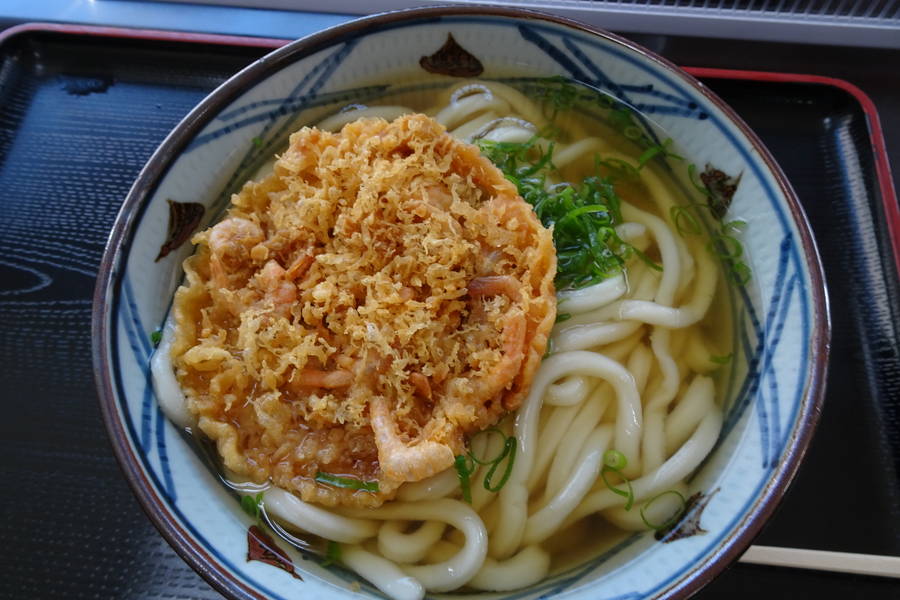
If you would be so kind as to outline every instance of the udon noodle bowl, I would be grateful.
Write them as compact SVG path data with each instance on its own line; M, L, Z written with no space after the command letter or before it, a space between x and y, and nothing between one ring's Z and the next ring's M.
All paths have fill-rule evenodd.
M736 236L742 223L721 221L730 198L721 172L697 173L662 134L627 107L564 79L431 83L369 105L353 104L309 123L233 197L225 215L193 238L199 250L185 262L185 277L152 364L158 399L171 420L215 444L223 478L243 499L242 504L297 547L345 566L395 599L460 589L502 591L525 587L635 531L672 527L684 509L690 477L714 446L722 424L722 365L730 360L731 336L725 285L744 285L749 277Z

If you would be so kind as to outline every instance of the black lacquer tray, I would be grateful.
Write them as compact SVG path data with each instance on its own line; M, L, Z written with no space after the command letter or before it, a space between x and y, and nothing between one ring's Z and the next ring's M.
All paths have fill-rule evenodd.
M0 521L0 598L215 598L219 596L173 552L140 511L113 457L96 399L91 362L90 317L95 274L116 212L144 162L172 127L216 85L280 41L59 26L30 26L0 36L0 387L3 391L0 424L0 476L5 494ZM755 129L783 167L809 215L823 258L832 301L833 345L826 402L819 429L794 485L757 543L852 552L900 555L900 378L898 267L891 249L890 227L900 225L872 103L851 86L823 78L697 69L693 70ZM899 581L736 564L699 594L697 598L900 598Z

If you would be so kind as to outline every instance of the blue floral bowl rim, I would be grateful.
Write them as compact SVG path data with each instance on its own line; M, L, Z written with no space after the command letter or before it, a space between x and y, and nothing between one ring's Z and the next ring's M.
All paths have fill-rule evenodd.
M173 549L214 588L228 598L265 600L265 596L240 581L223 565L213 558L175 521L155 492L129 445L125 427L117 417L114 386L109 362L112 320L124 263L135 229L158 184L196 134L226 106L252 86L284 66L348 38L377 32L403 23L452 16L480 16L545 21L615 42L669 72L715 105L743 132L775 179L797 227L807 269L810 275L813 322L808 383L798 415L798 421L781 462L742 522L723 541L710 560L696 566L676 584L663 592L660 599L673 600L686 598L696 593L742 555L777 507L793 479L806 452L818 422L824 400L831 327L823 268L807 217L785 175L756 133L721 99L693 76L659 55L620 36L580 22L532 10L481 6L435 6L384 12L338 25L286 44L250 64L221 84L188 113L160 144L134 182L117 215L102 258L94 292L92 314L92 355L100 407L116 458L143 510Z

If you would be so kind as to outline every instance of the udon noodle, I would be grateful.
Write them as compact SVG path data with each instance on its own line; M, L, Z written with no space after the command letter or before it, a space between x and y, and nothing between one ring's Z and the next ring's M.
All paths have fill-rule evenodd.
M683 200L664 169L648 164L620 189L622 222L615 227L619 237L637 250L628 256L620 272L591 286L557 292L561 318L552 330L550 346L520 407L497 426L504 435L484 434L470 438L470 452L480 458L501 454L506 436L514 436L517 448L508 479L496 494L480 484L490 466L475 461L471 475L471 503L464 500L458 472L452 467L430 478L401 486L395 498L376 508L321 507L276 487L246 483L236 486L242 495L264 492L264 511L286 528L340 543L342 563L394 599L418 599L428 592L445 592L461 588L501 591L524 587L544 579L557 563L554 539L585 519L603 519L622 531L648 530L648 522L663 522L682 507L677 496L687 494L687 481L715 444L723 421L715 384L716 356L731 344L714 299L723 279L703 237L680 236L669 217ZM595 156L636 164L638 150L609 126L575 114L549 121L546 110L510 85L479 80L446 88L433 105L353 107L322 120L316 126L330 132L362 117L393 118L416 111L431 115L459 140L527 143L552 125L558 128L553 156L558 181L580 181L595 169ZM169 321L153 364L157 395L169 418L182 426L192 425L168 356L174 328ZM627 460L621 471L601 473L611 449ZM621 493L629 480L632 498ZM659 271L640 256L662 266Z

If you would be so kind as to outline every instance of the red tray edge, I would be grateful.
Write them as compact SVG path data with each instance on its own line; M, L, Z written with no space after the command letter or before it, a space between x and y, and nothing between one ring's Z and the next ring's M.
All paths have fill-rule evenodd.
M849 94L860 104L866 116L885 217L891 242L895 266L900 278L900 207L898 203L882 128L877 108L871 98L860 88L847 80L819 75L791 73L682 66L685 71L697 78L731 79L778 82L808 83L836 87ZM85 35L174 42L179 43L198 43L275 49L293 41L280 38L269 38L134 28L34 22L17 25L0 32L0 46L17 35L35 32L49 32L74 35Z

